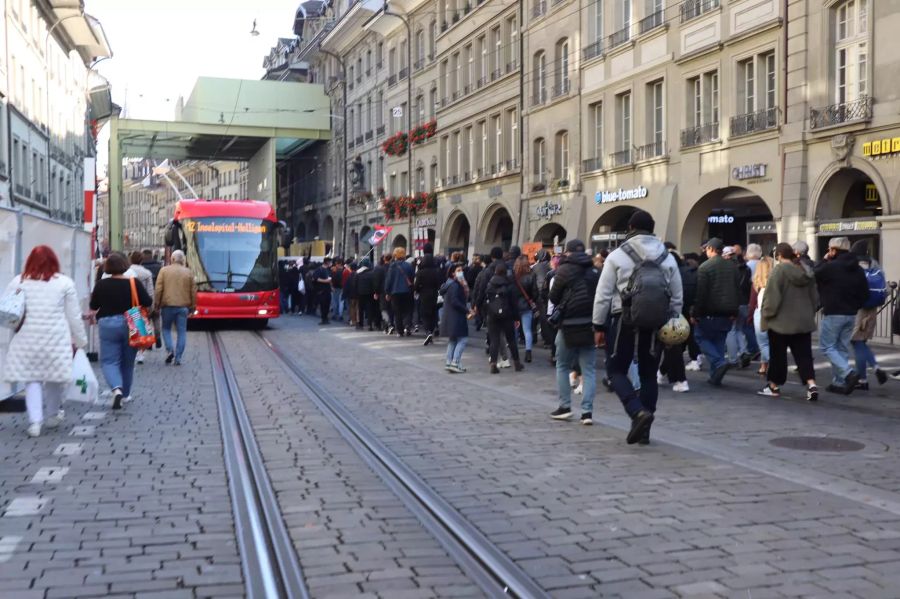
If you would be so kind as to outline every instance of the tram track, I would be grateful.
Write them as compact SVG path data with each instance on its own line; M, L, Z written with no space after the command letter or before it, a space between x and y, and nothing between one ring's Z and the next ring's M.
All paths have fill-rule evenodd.
M363 461L371 468L431 535L435 538L466 575L490 597L507 596L523 598L541 598L550 597L538 584L422 479L364 425L336 398L316 381L276 343L260 331L254 333L298 387L318 408Z
M209 332L208 337L210 347L215 391L224 450L224 454L246 594L249 599L309 599L309 593L303 579L299 562L270 481L230 362L217 332Z

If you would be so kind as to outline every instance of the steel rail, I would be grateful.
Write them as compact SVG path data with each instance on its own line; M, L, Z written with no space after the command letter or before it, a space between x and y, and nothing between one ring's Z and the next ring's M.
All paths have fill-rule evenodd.
M526 599L550 597L541 587L391 451L337 399L314 380L274 342L261 332L257 331L259 338L281 363L287 372L361 457L379 476L445 549L467 575L491 597L510 596Z
M309 599L309 593L303 580L301 568L279 508L276 496L266 472L265 466L228 357L223 351L218 334L212 331L209 336L213 374L229 489L232 503L246 594L249 599Z

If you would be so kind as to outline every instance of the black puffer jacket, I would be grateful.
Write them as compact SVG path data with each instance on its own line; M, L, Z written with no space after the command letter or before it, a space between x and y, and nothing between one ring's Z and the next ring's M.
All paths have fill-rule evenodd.
M815 277L818 285L819 297L823 310L824 315L854 315L861 308L868 298L869 292L868 282L864 272L859 265L857 256L849 252L842 252L830 260L826 260L815 268Z
M478 309L480 313L484 314L484 304L487 286L493 275L493 262L486 264L476 278L474 287L472 290L472 305Z
M486 287L485 305L486 305L493 299L496 294L502 295L507 306L504 310L504 316L501 320L513 320L517 321L520 317L515 298L514 286L507 277L494 274L490 279ZM488 311L488 318L494 318Z
M738 314L740 304L739 289L739 274L734 261L724 259L720 254L704 262L698 269L696 295L692 313L696 317L732 317Z
M533 274L529 273L517 278L519 283L517 285L515 277L511 284L516 300L518 309L520 313L530 311L531 309L528 300L536 304L539 301L538 292ZM529 296L527 301L522 292L523 292Z
M435 314L438 295L438 292L444 280L437 265L432 255L425 255L415 276L414 287L420 298L420 309L423 313L423 316L431 316Z
M549 299L556 307L563 306L563 324L573 321L582 321L590 327L593 311L594 297L598 281L597 273L593 266L591 257L584 252L574 252L561 259L553 279L549 294Z

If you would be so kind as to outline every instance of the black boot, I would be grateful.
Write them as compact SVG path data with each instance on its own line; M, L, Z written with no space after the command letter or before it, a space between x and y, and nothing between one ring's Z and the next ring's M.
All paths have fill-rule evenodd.
M490 373L493 374L499 374L499 369L496 364L497 363L491 363L490 366Z
M515 360L514 363L514 368L516 372L519 372L525 369L523 365L519 360Z
M527 363L531 363L532 361L532 350L526 350L525 353L525 362Z
M645 410L640 410L632 419L632 423L631 428L627 436L626 440L629 445L637 443L644 435L651 425L654 418L653 414Z
M642 437L638 439L637 444L642 445L650 445L650 433L652 422L646 428L646 430Z

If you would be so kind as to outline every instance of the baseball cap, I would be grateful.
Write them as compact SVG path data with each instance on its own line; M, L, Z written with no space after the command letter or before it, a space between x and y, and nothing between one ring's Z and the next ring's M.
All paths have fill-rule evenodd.
M702 248L706 249L707 248L711 248L715 250L721 250L724 246L723 241L719 238L713 237L703 244Z
M735 253L735 251L733 246L725 246L722 252L723 256L726 256L731 255Z

